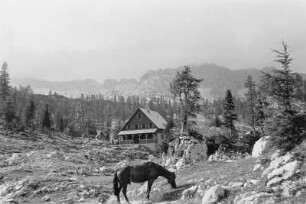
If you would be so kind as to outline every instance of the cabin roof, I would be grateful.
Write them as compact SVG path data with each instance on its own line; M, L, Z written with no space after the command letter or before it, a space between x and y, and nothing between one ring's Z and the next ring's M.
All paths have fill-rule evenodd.
M139 108L139 110L141 110L155 125L158 129L166 129L167 123L167 122L158 112L147 109Z
M156 128L161 129L166 129L167 123L167 122L158 112L147 109L142 108L138 108L130 118L125 124L121 130L122 131L125 127L128 124L138 111L138 110L142 112L156 127ZM142 130L144 130L143 128Z
M154 129L144 129L130 130L120 131L118 135L122 135L137 134L142 134L151 133L155 133L157 130L157 128L152 128Z

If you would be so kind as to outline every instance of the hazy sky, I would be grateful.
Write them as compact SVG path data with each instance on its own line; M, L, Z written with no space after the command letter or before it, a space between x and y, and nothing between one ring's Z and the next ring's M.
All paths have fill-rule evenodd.
M306 1L300 0L209 0L107 0L0 0L0 63L7 61L9 65L9 70L12 77L35 77L50 80L66 80L91 78L101 81L106 78L124 78L139 77L148 70L171 67L175 67L186 64L193 64L214 63L234 69L271 66L275 66L272 48L278 49L282 40L287 41L290 46L294 60L292 65L293 71L306 72Z

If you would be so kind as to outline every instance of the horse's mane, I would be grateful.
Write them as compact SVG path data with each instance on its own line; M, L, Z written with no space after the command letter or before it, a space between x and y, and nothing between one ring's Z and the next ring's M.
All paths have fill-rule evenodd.
M147 162L148 165L152 164L155 165L160 172L160 173L166 177L170 177L171 173L171 172L164 167L156 163L152 162Z

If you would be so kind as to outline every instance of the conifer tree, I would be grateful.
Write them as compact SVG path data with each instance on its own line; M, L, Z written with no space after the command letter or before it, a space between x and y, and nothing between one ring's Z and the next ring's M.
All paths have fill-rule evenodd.
M5 108L4 117L6 125L6 129L12 128L11 127L12 123L15 118L15 108L11 99L9 98L8 98L5 103Z
M245 84L246 89L247 87L246 99L247 97L248 113L249 111L248 118L248 123L250 124L254 131L255 131L256 125L256 100L257 96L255 83L251 75L248 75L247 80Z
M259 92L257 94L257 98L256 102L255 111L256 118L255 123L255 125L257 128L258 126L261 131L261 132L265 134L265 126L267 114L265 111L268 104L266 101L265 97Z
M48 103L45 107L44 115L43 116L42 127L43 129L50 130L51 126L51 123L49 110L49 106Z
M64 126L64 122L63 117L60 117L59 127L59 131L62 132L64 132L65 127Z
M30 127L31 132L34 128L34 124L35 110L35 105L33 100L32 99L26 108L25 117L25 124L29 129Z
M237 114L235 112L235 107L232 95L230 90L227 90L224 104L223 108L224 108L223 116L224 118L224 123L226 127L230 129L230 137L231 139L235 139L233 134L235 130L234 121L236 121L238 118Z
M278 70L273 70L273 73L265 73L265 79L270 86L269 94L276 102L274 110L273 119L272 118L273 123L269 129L270 132L275 145L276 145L283 150L288 151L295 147L297 145L301 143L306 137L306 114L302 110L298 110L294 107L294 103L293 101L294 95L295 77L290 68L290 64L292 60L288 49L288 45L284 42L282 42L282 51L274 50L276 54L276 59L275 61L281 64L282 69Z
M0 73L0 115L2 119L4 119L6 118L5 113L6 115L6 110L5 110L7 105L7 101L10 95L9 75L7 66L8 67L6 62L4 62L1 68Z
M1 68L0 75L0 98L3 102L7 100L10 95L10 87L9 82L10 80L8 70L8 66L6 62L4 62Z
M177 72L177 73L174 79L170 84L170 88L171 92L174 96L174 97L179 99L183 114L182 119L182 130L185 131L187 130L187 125L188 117L191 116L191 117L196 115L194 114L200 110L199 102L200 98L200 93L198 89L199 84L202 80L203 79L198 79L194 77L191 73L191 71L190 67L186 66L185 66L183 70L181 72Z

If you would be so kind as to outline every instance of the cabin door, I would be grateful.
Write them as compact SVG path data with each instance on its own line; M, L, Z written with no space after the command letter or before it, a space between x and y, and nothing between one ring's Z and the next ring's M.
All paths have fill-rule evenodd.
M139 135L134 135L133 140L134 144L139 144Z

